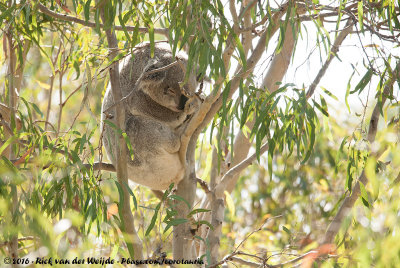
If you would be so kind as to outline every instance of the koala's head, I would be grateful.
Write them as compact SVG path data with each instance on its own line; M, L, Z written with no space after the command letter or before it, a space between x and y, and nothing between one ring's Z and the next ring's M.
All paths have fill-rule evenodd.
M162 60L156 58L150 60L148 65L140 82L139 90L141 90L153 100L162 106L176 112L179 112L183 110L188 99L182 92L180 85L184 78L184 74L182 70L179 66L174 66L162 71L152 72L152 71L166 66L171 62L166 62Z

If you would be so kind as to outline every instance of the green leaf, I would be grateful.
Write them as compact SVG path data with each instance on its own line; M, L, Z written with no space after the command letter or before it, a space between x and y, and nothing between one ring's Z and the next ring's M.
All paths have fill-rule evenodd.
M246 71L247 67L246 68L247 60L244 51L244 50L243 46L239 38L235 33L234 35L235 43L236 43L239 53L241 61L243 67L243 71Z
M338 172L339 162L340 157L343 152L344 145L346 144L348 137L347 135L342 141L338 151L337 150L335 161L335 174L339 173Z
M9 170L13 172L15 172L13 173L19 175L18 173L19 171L14 165L11 161L4 156L2 156L2 160L3 160L6 166L8 166ZM14 179L16 179L15 176ZM1 156L1 152L0 154ZM15 184L15 181L14 182Z
M366 190L364 185L360 180L359 182L360 186L360 190L361 194L360 196L364 205L365 206L369 208L370 208L370 205L368 200L369 200L367 191Z
M273 163L273 156L275 149L276 143L273 137L272 139L268 140L268 160L267 158L268 164L268 171L270 179L272 179Z
M188 218L195 214L200 213L210 212L212 210L206 209L198 208L200 209L195 209L190 212L187 216Z
M124 133L126 132L122 133L122 135L126 143L132 162L134 159L134 155L133 148L131 144L130 140L126 133Z
M338 101L338 98L325 88L321 86L320 87L324 92L326 94L337 101Z
M160 202L156 207L155 211L151 220L150 224L147 229L145 235L146 236L148 236L151 231L154 227L157 219L159 210L160 210L161 204Z
M188 219L180 218L182 219L173 219L167 223L167 226L165 228L163 233L164 233L172 226L176 226L180 224L184 224L184 223L188 222Z
M196 21L192 21L189 25L187 29L186 29L183 37L180 44L180 49L184 48L183 47L187 42L190 36L193 33L193 29L194 31L196 25Z
M6 148L13 142L19 138L16 136L11 136L0 148L0 156Z
M87 0L84 6L84 11L85 21L89 21L90 17L89 15L90 13L90 5L92 0L88 0L88 2Z
M229 212L230 210L231 217L234 217L235 215L235 207L234 202L229 192L225 191L224 190L225 200L225 201L227 205Z
M124 194L121 184L117 181L116 180L114 181L117 187L119 195L119 210L123 211L122 210L124 205Z
M359 1L357 7L357 11L359 23L360 23L361 31L363 31L363 1Z
M112 128L117 131L117 133L123 137L126 143L132 162L134 159L134 155L133 148L130 142L130 140L126 133L124 132L119 128L114 123L109 120L104 120L104 123L108 125Z
M310 120L310 125L309 127L311 128L310 137L310 144L307 152L305 157L301 163L303 164L308 160L311 155L314 146L315 140L315 126L313 122L311 121Z
M189 210L191 207L188 201L181 197L176 195L171 195L169 196L168 197L168 198L184 202L186 204Z
M36 112L43 118L44 115L43 114L40 110L38 106L34 103L30 103Z
M285 30L286 30L282 24L280 26L280 32L277 46L275 50L275 53L276 55L280 53L283 47L284 40L285 36Z
M347 168L347 172L346 185L349 191L352 192L352 185L353 179L353 175L351 171L351 167L352 167L353 160L349 161Z
M214 230L214 228L211 224L211 223L205 220L201 220L201 221L194 222L196 223L196 225L200 226L204 224L205 225L206 225L212 230Z
M366 86L370 81L373 74L372 70L368 69L364 76L362 78L359 82L354 89L355 90L350 91L350 94L352 94L356 92L359 94L363 91Z
M132 197L135 208L136 210L138 206L137 204L137 200L134 194L129 186L126 182L123 182L127 190Z
M202 32L203 34L203 38L204 36L207 42L210 47L210 49L214 49L213 42L212 44L212 39L210 33L209 28L206 21L205 21L203 17L200 18Z
M287 234L291 235L291 231L286 227L283 225L282 224L282 228Z
M2 13L0 15L0 23L2 23L5 18L12 14L12 13L16 7L15 3L14 5L13 5L4 12L2 10ZM6 20L9 21L9 19Z
M345 97L345 100L346 106L348 109L349 113L351 112L350 107L348 101L348 97L350 92L351 84L351 80L355 72L355 68L353 65L353 72L350 77L348 81L347 86Z
M313 101L313 102L316 108L322 112L326 117L329 117L329 115L327 111L322 107L314 100Z

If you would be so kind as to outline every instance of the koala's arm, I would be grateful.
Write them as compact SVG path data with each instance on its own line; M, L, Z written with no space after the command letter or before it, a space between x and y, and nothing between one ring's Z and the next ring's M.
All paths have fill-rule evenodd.
M166 125L162 124L160 124L159 128L158 126L159 132L159 140L161 144L163 149L169 153L176 153L179 151L180 147L180 137L172 130Z
M190 120L195 112L198 111L201 103L200 99L196 96L191 96L193 97L189 98L185 104L184 110L182 114L179 119L178 118L179 123L176 129L176 132L179 137L182 135L186 128Z

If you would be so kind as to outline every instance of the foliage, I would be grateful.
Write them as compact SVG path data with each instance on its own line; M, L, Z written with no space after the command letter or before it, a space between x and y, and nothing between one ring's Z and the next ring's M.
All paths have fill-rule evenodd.
M3 49L0 53L3 73L0 77L3 87L0 99L0 130L0 255L10 256L17 237L18 256L68 258L105 257L117 258L134 256L125 235L121 213L124 197L132 201L135 220L146 258L172 257L171 241L173 227L188 224L197 248L203 248L207 264L215 264L212 237L200 232L219 235L220 256L240 257L260 263L279 264L317 248L315 257L303 255L305 261L320 258L324 267L352 266L394 266L399 262L398 229L399 184L398 89L399 55L390 50L399 46L399 2L337 1L332 3L293 1L274 3L267 1L125 1L121 0L103 1L80 0L62 1L2 1L0 5L0 20ZM109 81L107 73L110 66L130 53L139 42L148 41L152 44L168 39L174 53L184 49L188 55L188 73L195 72L201 84L199 95L204 96L203 108L191 122L199 137L196 141L196 174L203 180L202 191L198 188L196 198L214 204L211 195L219 197L215 187L216 177L224 178L236 160L235 143L239 133L252 142L251 150L258 165L249 166L236 182L234 192L223 191L226 206L221 234L214 222L218 219L206 202L191 203L169 188L159 201L148 189L136 186L132 189L118 182L114 173L97 170L96 163L108 160L103 154L99 119L101 100ZM290 77L264 82L265 70L274 66L268 58L275 59L288 52L293 64L303 56L304 43L308 43L306 62L319 55L321 70L306 70L317 77L312 81L292 82ZM347 88L320 82L332 60L337 56L336 65L348 64L335 45L341 33L352 30L350 45L357 46L361 54L348 76ZM334 241L335 249L324 251L321 247L326 228L340 212L348 197L357 192L357 184L360 193L351 215L339 219L340 229ZM105 30L115 31L118 42L118 56L110 60ZM177 204L187 207L188 213L181 217ZM357 98L361 99L362 109L351 104ZM292 38L294 45L293 52L285 46ZM124 195L123 187L129 188L129 196ZM221 258L220 264L229 260Z

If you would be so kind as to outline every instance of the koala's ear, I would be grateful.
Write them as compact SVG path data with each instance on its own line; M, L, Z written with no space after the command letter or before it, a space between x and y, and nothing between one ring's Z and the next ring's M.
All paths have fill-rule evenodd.
M152 84L158 84L162 83L166 76L166 71L154 71L162 67L162 63L159 59L155 57L155 58L149 60L146 66L143 71L143 76L141 82L147 84L151 83Z

